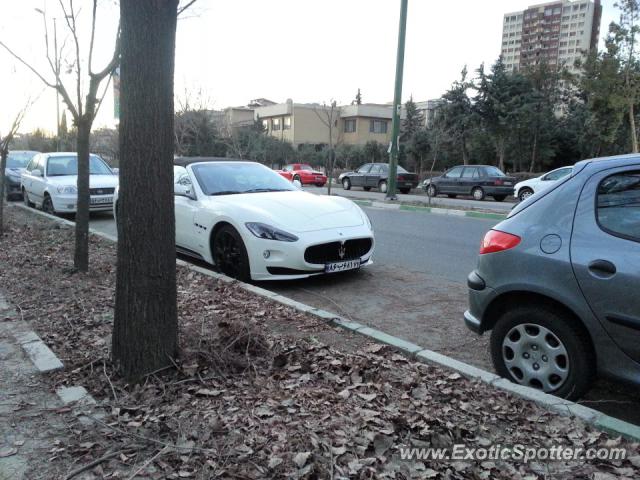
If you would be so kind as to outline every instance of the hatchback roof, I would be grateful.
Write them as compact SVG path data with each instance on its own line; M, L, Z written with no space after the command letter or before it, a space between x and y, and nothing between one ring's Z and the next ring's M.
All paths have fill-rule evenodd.
M587 166L592 164L604 168L614 168L618 166L623 166L631 163L640 161L640 155L636 153L631 154L621 155L614 156L583 160L575 164L575 170L578 171Z

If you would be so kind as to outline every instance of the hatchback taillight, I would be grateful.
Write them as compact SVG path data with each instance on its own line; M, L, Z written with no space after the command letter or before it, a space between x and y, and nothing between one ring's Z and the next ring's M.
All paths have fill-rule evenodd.
M511 249L517 246L521 241L521 237L497 230L490 230L482 240L479 253L482 254L494 253Z
M399 175L397 178L398 181L403 181L405 180L404 177Z

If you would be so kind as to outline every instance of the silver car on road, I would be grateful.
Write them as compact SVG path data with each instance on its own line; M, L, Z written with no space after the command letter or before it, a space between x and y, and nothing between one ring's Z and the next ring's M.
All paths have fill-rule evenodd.
M575 399L583 395L597 374L640 385L640 155L630 155L583 161L575 165L573 172L548 190L529 198L515 207L506 219L488 232L482 243L477 268L469 276L469 310L464 314L466 325L476 333L491 331L491 353L495 369L500 375L518 383L566 398Z

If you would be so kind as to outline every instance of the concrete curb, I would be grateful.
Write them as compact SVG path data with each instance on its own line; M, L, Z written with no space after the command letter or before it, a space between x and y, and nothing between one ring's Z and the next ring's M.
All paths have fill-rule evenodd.
M295 309L315 316L334 326L368 337L377 342L384 343L391 346L412 359L452 370L470 379L479 381L525 400L531 401L543 408L560 415L578 418L595 428L613 435L619 435L636 442L640 441L640 427L607 415L583 405L556 397L531 388L513 383L492 373L481 369L383 332L346 319L330 312L313 307L264 289L240 282L226 276L188 263L178 259L176 263L191 270L228 283L234 283L245 290ZM28 211L34 212L61 223L74 225L73 223L21 205L16 206ZM90 229L92 234L114 241L113 236Z
M48 347L35 332L30 330L14 334L14 338L24 351L36 368L41 373L46 373L62 369L64 365L52 351Z
M461 210L435 206L427 207L405 204L386 202L350 199L355 203L361 206L391 210L411 211L412 212L459 216L464 217L503 220L506 218L507 214L476 211L472 210Z

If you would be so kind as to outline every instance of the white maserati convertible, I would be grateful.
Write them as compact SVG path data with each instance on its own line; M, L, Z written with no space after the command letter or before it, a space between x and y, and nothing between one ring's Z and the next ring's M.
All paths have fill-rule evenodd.
M258 163L225 159L180 158L175 160L174 175L176 230L176 245L179 252L205 261L216 266L220 272L240 280L286 280L357 269L371 263L374 246L373 230L368 216L358 205L343 197L317 195L302 191L277 173Z

